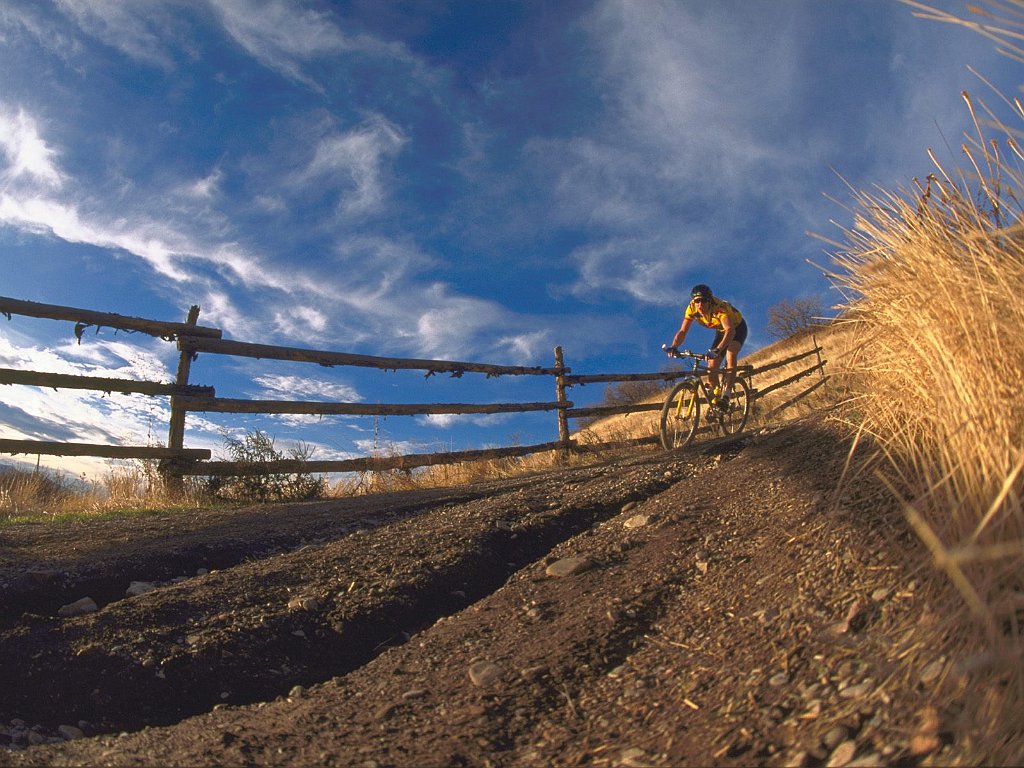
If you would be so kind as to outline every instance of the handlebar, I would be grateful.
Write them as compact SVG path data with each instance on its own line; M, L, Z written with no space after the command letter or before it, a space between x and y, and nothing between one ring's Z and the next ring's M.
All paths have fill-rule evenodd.
M686 358L690 358L703 361L708 360L708 356L701 353L695 353L689 350L672 350L668 344L663 344L661 348L671 357L681 359Z

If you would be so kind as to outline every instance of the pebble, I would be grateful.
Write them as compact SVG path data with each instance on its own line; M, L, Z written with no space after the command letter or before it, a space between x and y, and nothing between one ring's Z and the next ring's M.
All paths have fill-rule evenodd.
M788 684L790 680L789 675L783 672L781 672L774 675L768 680L768 684L773 687L780 687Z
M652 519L652 515L635 515L623 522L623 528L631 529L643 527L649 524Z
M623 749L616 764L625 768L642 768L651 765L649 757L645 751L635 747Z
M848 765L855 756L857 748L856 742L851 740L847 740L838 745L831 753L826 764L826 768L842 768Z
M867 680L859 684L853 685L843 689L839 694L841 698L847 699L858 698L862 697L868 694L873 690L874 684L872 680Z
M288 601L287 608L291 610L316 611L319 607L319 603L315 598L308 596L297 596Z
M57 728L58 732L64 739L69 741L82 738L86 735L84 733L80 728L69 725L61 725Z
M837 725L832 728L821 737L821 742L823 746L831 752L833 750L848 739L850 735L849 729L841 725Z
M485 687L495 682L501 678L503 674L502 668L492 662L486 661L478 661L471 665L468 672L471 682L478 687Z
M126 596L136 596L152 590L156 589L157 585L153 582L141 581L131 581L129 586L126 591Z
M921 682L927 684L934 682L938 678L942 671L944 666L944 659L939 659L926 666L922 671L920 675Z
M403 693L400 697L404 700L410 700L415 699L422 698L426 696L428 692L424 689L413 689Z
M61 617L66 618L84 615L98 610L98 606L92 598L88 597L84 598L63 606L59 609L58 614Z
M556 577L570 576L579 574L591 569L594 564L588 557L576 557L564 558L556 561L547 566L545 573L549 576Z

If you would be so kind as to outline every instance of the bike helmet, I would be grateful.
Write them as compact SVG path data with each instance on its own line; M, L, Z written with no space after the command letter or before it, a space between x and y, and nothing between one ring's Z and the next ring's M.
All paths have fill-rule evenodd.
M713 294L709 286L705 284L696 284L691 290L691 299L700 298L710 300Z

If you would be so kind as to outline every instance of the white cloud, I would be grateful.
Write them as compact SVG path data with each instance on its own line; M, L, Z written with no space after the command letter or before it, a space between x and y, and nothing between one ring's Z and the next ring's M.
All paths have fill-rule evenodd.
M211 5L220 16L225 29L232 38L256 60L294 80L315 86L314 81L302 72L301 62L320 56L344 51L349 45L345 37L324 13L297 8L295 3L260 0L211 0Z
M135 0L131 3L120 0L56 0L58 7L76 23L82 30L134 59L168 69L173 66L173 60L164 43L168 28L173 26L174 19L169 4L163 0Z
M260 399L310 400L332 402L361 402L363 398L356 389L348 384L322 381L303 376L296 376L267 374L253 377L253 382L260 386L260 391L253 396Z
M0 103L0 148L7 162L0 175L0 182L5 188L14 182L28 178L49 187L60 188L62 181L62 177L54 162L57 152L46 143L40 136L36 121L22 109L14 111Z
M378 115L350 131L325 137L320 140L308 165L297 177L295 182L301 185L316 184L340 190L339 212L346 216L357 216L375 213L381 209L387 198L384 163L399 152L407 140L395 125Z

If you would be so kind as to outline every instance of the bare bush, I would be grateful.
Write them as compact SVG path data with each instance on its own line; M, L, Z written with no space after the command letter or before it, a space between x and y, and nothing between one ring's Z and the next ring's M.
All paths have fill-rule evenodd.
M820 325L823 321L823 307L821 301L816 297L808 297L793 300L785 299L768 309L768 320L765 328L769 337L778 340L789 338Z
M280 473L264 472L229 477L213 476L208 480L208 491L214 496L223 499L261 503L271 501L298 501L322 498L327 490L326 478L299 471L292 473ZM314 450L308 445L300 444L290 449L287 454L277 450L272 437L259 430L250 430L241 439L225 434L224 439L229 461L249 465L256 465L283 460L308 461Z

